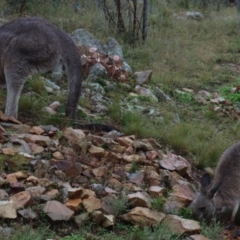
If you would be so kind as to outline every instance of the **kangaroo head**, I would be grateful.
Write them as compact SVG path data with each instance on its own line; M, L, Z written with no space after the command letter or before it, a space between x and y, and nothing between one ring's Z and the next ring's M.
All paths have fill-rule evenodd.
M195 200L193 202L190 207L193 208L194 212L194 215L199 218L209 219L213 217L214 214L216 209L214 205L213 199L214 195L217 191L219 186L215 188L211 188L211 178L209 174L207 173L206 173L202 176L200 184L201 183L200 191L197 196Z

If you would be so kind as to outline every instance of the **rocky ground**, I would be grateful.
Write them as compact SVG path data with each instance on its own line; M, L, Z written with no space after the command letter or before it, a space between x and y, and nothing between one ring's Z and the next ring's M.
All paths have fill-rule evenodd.
M137 139L134 135L126 136L116 131L94 134L80 129L66 128L62 131L52 126L33 126L10 124L6 124L1 133L2 149L1 161L0 196L0 213L3 219L12 219L23 218L33 222L39 220L39 215L43 214L53 221L74 221L79 228L84 222L89 220L105 228L111 228L119 220L142 226L149 226L161 223L165 223L172 231L180 235L192 236L189 239L207 239L199 235L201 230L200 224L196 221L180 217L176 215L180 210L188 206L194 198L195 193L193 174L189 162L184 158L165 151L154 139Z
M207 238L201 235L201 228L200 223L188 218L192 215L186 208L194 199L200 172L192 171L190 163L182 157L168 152L152 138L144 139L136 139L135 135L127 136L117 131L92 133L84 130L69 127L61 131L53 126L33 126L5 123L1 130L1 153L0 162L1 166L0 189L0 214L3 219L15 221L23 220L30 223L34 228L44 217L51 224L57 224L64 221L66 225L56 233L60 236L65 236L89 221L102 228L111 229L117 222L121 221L140 226L151 226L159 224L166 226L173 232L188 239L206 240ZM0 228L1 232L9 236L16 230L5 225ZM233 231L224 233L225 239L232 239Z

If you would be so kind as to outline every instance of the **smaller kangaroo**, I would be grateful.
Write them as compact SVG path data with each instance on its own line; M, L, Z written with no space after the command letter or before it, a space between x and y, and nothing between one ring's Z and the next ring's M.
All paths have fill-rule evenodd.
M239 142L228 148L220 157L212 182L210 176L207 172L202 176L201 183L200 192L196 198L193 202L190 207L193 207L195 215L201 218L209 219L224 211L226 209L230 208L232 212L229 226L226 228L231 229L234 227L234 220L240 204L240 142ZM240 229L233 236L240 236Z
M7 95L5 115L9 116L18 117L18 104L21 91L25 82L28 77L36 73L44 73L49 71L56 72L61 70L63 65L66 67L66 71L69 79L69 86L68 97L66 105L65 116L75 120L76 110L81 90L81 58L76 46L70 36L56 26L44 19L39 17L18 18L11 22L7 23L0 27L0 84L6 83L7 87Z

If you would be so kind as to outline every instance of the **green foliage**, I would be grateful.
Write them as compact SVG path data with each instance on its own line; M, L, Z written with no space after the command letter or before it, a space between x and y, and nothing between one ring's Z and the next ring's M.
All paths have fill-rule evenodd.
M125 213L126 213L129 208L129 204L127 195L123 195L117 198L113 197L108 198L107 200L107 204L112 208L116 215L117 216L119 216Z
M176 234L172 233L172 231L167 228L164 224L162 224L160 225L152 228L152 229L148 227L141 228L139 227L133 227L129 234L130 235L129 238L131 240L143 240L147 239L162 240L180 240L181 238Z
M182 208L178 211L178 215L183 218L187 219L191 219L193 216L193 210L190 208L182 207L184 208Z
M42 114L41 109L47 105L46 100L42 98L40 98L34 95L23 95L20 97L18 109L19 109L19 114L22 118L23 116L26 117L37 118Z
M219 88L219 91L220 95L226 99L228 99L232 101L232 102L236 104L240 102L240 94L237 90L235 93L231 93L231 89L234 87L231 86L223 86Z
M200 167L215 166L219 158L223 151L229 147L232 143L228 137L229 134L225 135L217 129L212 127L207 124L180 123L172 126L171 128L167 128L163 135L163 139L178 153L182 154L195 155L194 164Z
M151 202L151 207L156 210L162 212L163 210L164 205L166 202L167 198L163 197L157 197L159 198L154 198Z
M85 236L77 234L72 234L71 236L67 236L60 239L64 240L84 240L87 238Z
M223 232L223 228L220 224L219 222L215 221L213 221L210 225L205 222L201 222L201 228L202 226L201 234L210 239L222 239Z
M25 83L24 88L29 91L31 91L37 94L42 95L45 93L46 95L46 91L44 86L44 82L42 78L38 75L33 76L32 78L28 79L29 80Z
M139 166L137 162L135 161L133 161L131 167L130 171L131 173L135 173L139 168Z
M15 172L19 171L28 170L29 166L28 167L29 161L30 160L22 155L18 154L17 154L13 156L0 154L0 172L4 171L2 170L6 170L9 172Z
M180 101L184 103L192 103L194 101L193 94L188 92L175 91L174 96Z
M52 235L48 228L38 229L35 230L30 227L26 226L23 226L16 230L11 240L44 240L48 238Z

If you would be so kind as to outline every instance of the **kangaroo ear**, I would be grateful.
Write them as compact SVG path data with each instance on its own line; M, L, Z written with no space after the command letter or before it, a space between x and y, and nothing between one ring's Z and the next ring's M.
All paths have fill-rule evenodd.
M212 186L211 190L210 190L208 195L209 195L210 198L213 198L214 194L215 195L219 188L221 184L221 183L220 181L217 185L213 186Z
M209 173L205 173L202 177L200 182L201 184L201 190L206 190L206 188L210 185L211 181L211 178Z

